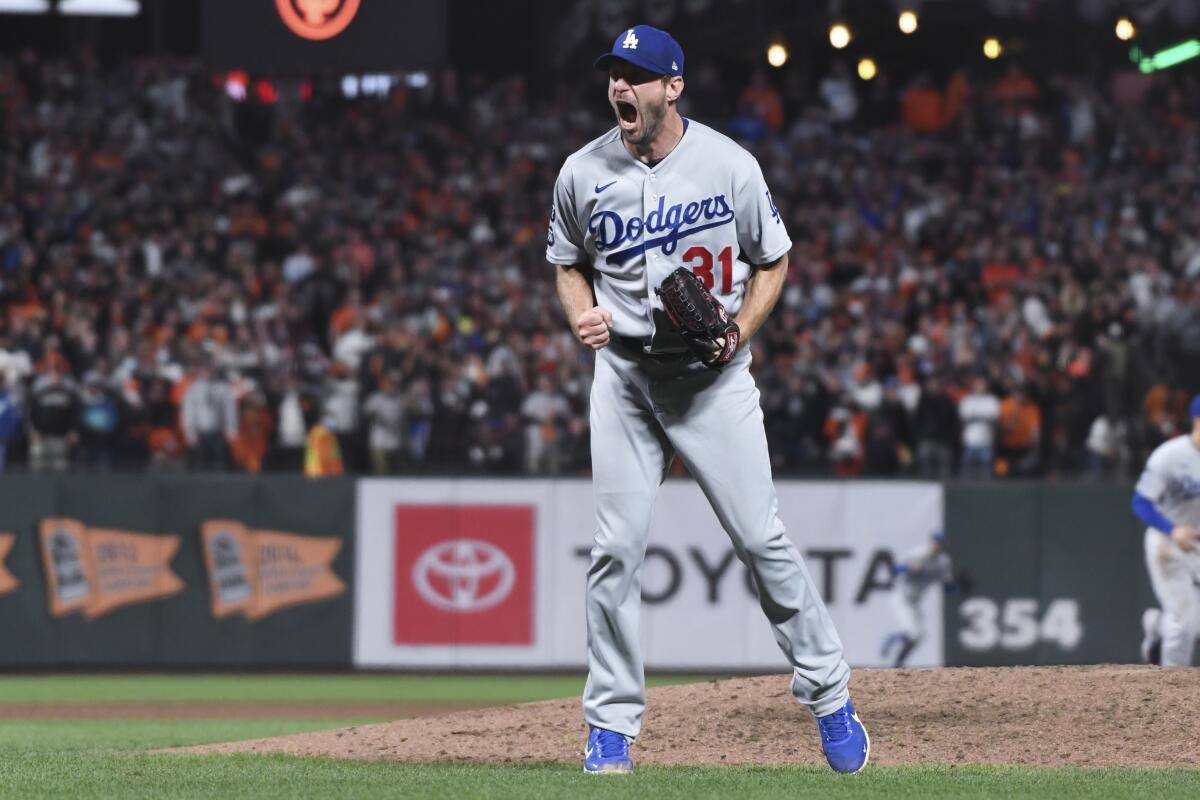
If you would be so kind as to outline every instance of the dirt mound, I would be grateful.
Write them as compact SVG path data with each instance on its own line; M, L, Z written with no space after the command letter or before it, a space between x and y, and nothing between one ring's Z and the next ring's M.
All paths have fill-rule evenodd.
M948 763L1041 766L1195 767L1199 763L1200 719L1191 711L1200 692L1200 670L1123 666L855 671L852 681L852 697L872 737L872 764ZM267 739L188 748L183 752L206 753L253 752L419 762L575 762L581 760L585 732L577 699L533 703ZM644 729L632 752L637 763L662 765L823 763L815 727L809 713L791 700L787 676L765 676L650 689Z

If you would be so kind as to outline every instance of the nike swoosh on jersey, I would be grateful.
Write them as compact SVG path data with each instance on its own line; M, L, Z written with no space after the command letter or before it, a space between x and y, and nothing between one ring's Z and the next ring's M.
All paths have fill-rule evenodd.
M618 181L615 180L603 185L597 184L595 187L595 193L600 193L613 185Z

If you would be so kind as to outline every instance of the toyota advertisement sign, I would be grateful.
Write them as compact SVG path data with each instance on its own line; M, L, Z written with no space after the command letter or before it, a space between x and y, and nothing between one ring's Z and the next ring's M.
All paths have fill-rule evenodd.
M585 665L584 585L594 522L591 486L588 481L370 480L358 484L355 663L369 667L575 669ZM647 668L668 669L777 670L787 668L743 566L698 487L689 481L669 481L661 487L657 504L673 511L655 516L643 576L642 639ZM943 525L942 487L924 482L779 483L780 514L832 613L853 666L881 666L880 646L895 624L889 601L893 563ZM929 633L908 662L914 667L942 663L941 593L928 592L922 609Z
M394 572L392 620L395 644L430 645L494 644L531 646L534 642L533 613L534 582L533 551L535 508L531 506L471 505L424 505L402 503L394 506Z

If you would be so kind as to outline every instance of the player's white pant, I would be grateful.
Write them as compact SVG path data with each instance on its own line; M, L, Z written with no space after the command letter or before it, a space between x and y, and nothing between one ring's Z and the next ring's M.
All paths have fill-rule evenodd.
M1163 612L1160 626L1162 638L1161 660L1162 666L1190 666L1196 637L1200 634L1200 588L1195 583L1200 580L1200 552L1185 553L1178 545L1157 530L1147 529L1145 536L1145 552L1147 566L1152 586Z
M922 639L924 634L923 619L917 604L912 601L903 587L895 587L892 592L891 601L892 609L898 625L899 632L913 642L918 642Z
M637 737L646 698L639 635L642 571L654 498L668 469L673 451L679 455L704 492L740 558L748 566L777 642L795 669L791 688L796 699L820 716L840 708L848 698L849 669L830 616L798 550L786 536L779 519L758 391L749 372L750 352L743 351L723 370L717 373L697 363L657 363L614 344L597 354L590 413L592 461L597 523L588 576L586 602L589 674L583 700L585 719L590 725Z

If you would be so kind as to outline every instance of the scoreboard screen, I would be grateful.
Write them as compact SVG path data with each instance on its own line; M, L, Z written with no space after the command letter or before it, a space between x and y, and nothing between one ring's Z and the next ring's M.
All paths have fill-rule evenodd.
M327 67L349 71L383 71L395 69L435 68L443 63L446 47L446 3L426 0L207 0L203 5L203 49L209 66L222 71L235 69L281 73L309 72Z

